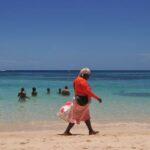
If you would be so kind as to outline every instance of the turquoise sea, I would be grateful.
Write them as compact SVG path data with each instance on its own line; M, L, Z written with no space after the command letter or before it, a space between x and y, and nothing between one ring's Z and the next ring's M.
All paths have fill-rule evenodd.
M59 109L66 101L71 100L74 94L73 89L72 83L75 78L78 74L78 71L70 71L62 70L60 71L0 71L0 124L5 123L9 124L20 123L30 123L43 122L58 121L60 120L56 115ZM95 100L92 101L91 106L91 111L92 119L96 121L105 122L150 122L150 71L92 71L92 75L89 82L94 92L102 98L103 102L104 103L100 104ZM28 96L31 98L25 102L19 102L17 95L21 87L24 87ZM71 96L67 97L62 96L58 95L58 88L63 88L66 84L71 92ZM31 97L31 92L33 85L37 88L38 93L38 97ZM46 94L46 89L51 88L51 94L49 95Z

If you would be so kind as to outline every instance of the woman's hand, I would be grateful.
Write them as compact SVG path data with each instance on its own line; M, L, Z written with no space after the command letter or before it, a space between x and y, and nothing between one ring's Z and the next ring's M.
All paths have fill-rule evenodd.
M100 98L98 98L99 103L102 103L102 99Z

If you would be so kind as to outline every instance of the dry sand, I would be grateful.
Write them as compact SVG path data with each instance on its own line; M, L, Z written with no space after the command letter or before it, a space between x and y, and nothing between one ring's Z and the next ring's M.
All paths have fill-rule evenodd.
M51 128L44 130L35 130L29 131L31 130L21 131L8 131L0 132L0 150L150 150L150 124L128 123L118 123L114 124L93 124L94 128L100 131L100 133L96 135L93 135L89 136L86 129L84 124L75 127L72 131L73 135L71 136L65 136L59 135L62 133L66 126L66 124L56 125Z

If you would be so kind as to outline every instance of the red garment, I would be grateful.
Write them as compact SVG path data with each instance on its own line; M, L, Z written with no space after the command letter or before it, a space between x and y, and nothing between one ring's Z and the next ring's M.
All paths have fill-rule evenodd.
M90 98L91 100L91 96L92 97L98 100L100 98L92 92L91 88L88 83L87 80L86 80L83 78L79 76L74 80L74 83L75 95L82 96L87 96L89 100Z
M81 120L82 121L85 121L90 119L90 115L89 104L91 103L89 103L84 106L80 106L75 99L73 102L73 107L71 111L70 110L69 118L69 122L74 123L75 123L79 124ZM96 98L94 99L99 99L99 97L94 94L91 89L87 81L83 78L79 76L74 80L74 85L75 95L82 96L87 96L90 101L91 97Z

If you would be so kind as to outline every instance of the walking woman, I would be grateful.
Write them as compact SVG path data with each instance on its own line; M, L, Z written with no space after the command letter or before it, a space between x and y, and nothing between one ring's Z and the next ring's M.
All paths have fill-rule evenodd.
M72 135L70 131L73 126L80 123L80 121L84 121L89 131L89 135L97 134L98 132L99 131L94 131L91 125L90 117L89 106L92 97L93 98L97 100L101 103L102 101L100 97L93 93L88 83L88 80L91 74L91 72L89 68L82 68L78 76L74 81L73 86L74 84L75 99L73 103L73 107L70 113L69 118L69 124L67 128L64 133L64 135Z

